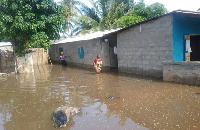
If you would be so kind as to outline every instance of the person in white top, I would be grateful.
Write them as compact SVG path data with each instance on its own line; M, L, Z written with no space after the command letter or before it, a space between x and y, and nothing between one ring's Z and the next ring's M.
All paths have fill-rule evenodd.
M65 59L66 58L68 57L64 56L64 53L62 51L61 54L59 58L59 63L63 65L67 65L67 63Z

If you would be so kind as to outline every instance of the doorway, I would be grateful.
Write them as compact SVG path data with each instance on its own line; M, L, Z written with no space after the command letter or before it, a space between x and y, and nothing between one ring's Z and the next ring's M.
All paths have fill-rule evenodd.
M59 57L61 53L62 51L63 53L63 47L59 47Z
M113 69L118 69L118 64L117 51L117 47L116 46L112 47L114 46L110 47L109 48L110 62L110 68Z
M200 61L200 35L193 35L195 36L190 36L190 44L192 52L190 54L190 61Z

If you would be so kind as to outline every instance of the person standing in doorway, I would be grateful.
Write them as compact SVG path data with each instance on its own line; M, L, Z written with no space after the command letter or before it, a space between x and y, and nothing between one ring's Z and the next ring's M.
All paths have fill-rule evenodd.
M67 65L67 63L65 59L66 58L68 57L64 56L64 53L62 51L61 54L59 58L59 63L63 65Z
M97 74L101 74L100 73L102 66L102 58L101 60L100 55L97 55L97 58L94 60L93 65L95 69Z

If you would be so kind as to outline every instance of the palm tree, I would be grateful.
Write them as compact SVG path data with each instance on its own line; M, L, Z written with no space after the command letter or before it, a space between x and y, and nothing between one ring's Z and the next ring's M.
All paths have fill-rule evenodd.
M110 29L121 27L125 27L143 20L146 19L151 18L158 15L165 14L166 10L162 4L156 3L149 6L147 6L142 2L136 3L135 5L134 0L87 0L91 3L92 7L89 7L82 3L78 1L72 0L63 0L63 2L68 3L64 6L66 6L66 16L68 24L67 24L69 35L76 35L80 33L87 33L101 30Z
M83 6L82 9L84 15L81 15L78 19L78 23L81 27L82 31L79 32L81 33L85 33L102 30L109 29L110 29L113 27L112 25L114 22L125 14L126 14L129 9L130 8L134 5L133 0L97 0L96 2L92 0L89 0L92 6L90 9L88 6Z
M104 16L103 14L101 25L102 24L104 29L109 29L113 28L113 24L116 23L114 22L126 14L134 5L134 0L109 0L109 2L107 4L108 9L107 10L105 14L104 12Z
M58 3L61 4L64 8L65 10L64 17L66 17L66 22L64 27L63 27L66 32L65 34L69 36L73 35L73 31L75 26L74 27L74 22L77 15L78 17L78 14L82 14L82 10L81 12L80 7L81 6L85 5L81 2L77 0L62 0Z

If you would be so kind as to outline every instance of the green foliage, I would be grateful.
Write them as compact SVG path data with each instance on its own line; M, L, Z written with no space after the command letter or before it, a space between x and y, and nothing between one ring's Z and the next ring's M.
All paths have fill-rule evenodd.
M147 19L155 17L167 13L167 11L165 7L164 9L164 5L159 3L155 3L149 6L147 6L143 3L140 2L135 5L134 5L132 9L128 9L130 10L123 16L117 20L115 22L112 27L118 27L122 28L127 27L133 24L138 23Z
M58 3L63 6L64 10L65 25L63 27L64 31L65 29L65 34L69 35L67 36L71 36L75 34L76 34L77 30L77 28L79 28L79 25L78 27L75 25L77 22L77 20L75 20L76 16L78 16L78 14L82 14L82 12L80 8L81 7L86 6L83 3L77 0L62 0Z
M145 20L146 19L140 16L123 16L114 23L116 24L113 24L115 28L116 27L124 28L136 23L138 23Z
M134 5L133 0L98 0L96 4L100 6L98 7L102 7L101 11L102 10L105 10L105 12L100 14L104 14L103 15L99 15L101 20L99 24L101 29L101 30L108 29L112 29L114 23L120 18L126 14L129 9ZM106 9L103 8L106 7ZM99 8L98 10L100 10Z
M131 1L133 0L122 0L124 1L118 0L98 0L95 2L92 0L90 0L92 5L92 8L90 8L86 6L82 9L85 15L83 16L79 16L81 17L76 20L79 22L77 22L81 27L82 31L79 32L81 33L85 33L102 30L109 29L111 29L116 20L117 20L121 17L126 13L128 8L131 7ZM133 6L133 1L132 4Z
M167 9L165 8L163 4L157 3L152 4L149 6L147 6L143 3L139 3L137 4L132 8L134 9L129 10L128 14L134 16L134 15L139 16L141 16L147 19L152 18L157 16L162 15L166 13L167 13Z
M27 49L23 46L16 46L15 49L16 54L19 56L24 56L25 54L25 49Z
M165 8L163 4L157 3L153 3L155 4L151 4L148 8L147 6L148 9L149 7L150 13L148 18L152 18L157 16L162 15L167 13L167 9Z
M11 41L16 47L16 52L18 52L17 50L24 49L30 47L48 47L50 40L54 40L60 38L59 33L63 31L62 26L64 25L65 19L63 18L64 10L62 6L58 5L52 0L0 0L0 39ZM35 43L38 42L37 44Z
M143 3L139 3L137 4L130 10L129 10L128 14L132 16L135 16L133 15L137 16L141 16L147 18L149 14L148 10L146 9L146 5Z
M159 3L155 3L149 6L145 5L142 1L136 4L135 5L134 0L87 0L91 3L92 7L89 7L80 2L77 2L77 0L61 0L61 3L72 3L73 6L65 5L66 10L67 10L72 13L68 13L66 14L70 14L70 22L68 23L68 27L70 27L70 32L71 35L75 35L79 33L87 33L95 31L103 30L107 29L120 28L126 27L144 20L161 15L167 13L167 9L163 5ZM73 14L74 10L78 10L82 12L77 15ZM76 9L79 7L76 5L79 5L80 9Z
M39 32L41 33L37 33L31 37L31 43L29 44L29 48L41 48L48 49L50 45L49 38L45 33L46 32Z
M106 21L104 27L110 29L108 28L112 28L113 24L126 13L124 9L126 8L126 5L123 3L120 4L116 7L113 6L108 13L106 19Z
M94 27L97 27L99 24L97 21L89 17L83 15L77 18L79 19L77 19L82 25L82 27L83 25L85 29L90 29Z
M75 27L76 34L83 34L91 32L97 31L103 28L100 27L100 26L102 22L102 18L101 20L100 15L101 14L99 10L98 9L97 2L92 1L94 0L89 0L92 5L92 7L90 8L87 6L83 4L81 7L81 10L83 15L76 17L76 20L74 21L74 25L77 25L73 27Z

